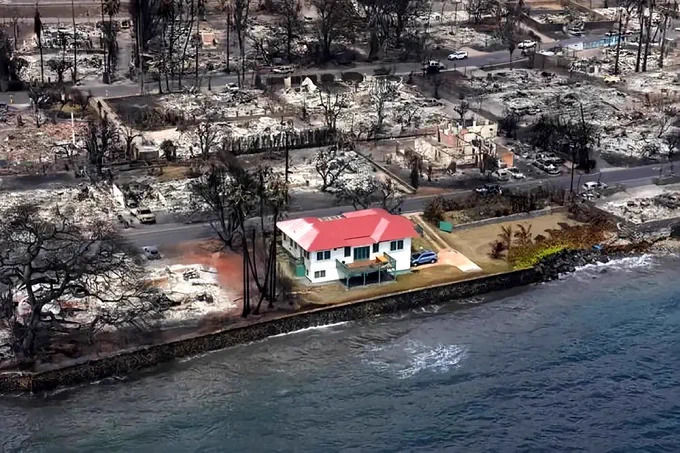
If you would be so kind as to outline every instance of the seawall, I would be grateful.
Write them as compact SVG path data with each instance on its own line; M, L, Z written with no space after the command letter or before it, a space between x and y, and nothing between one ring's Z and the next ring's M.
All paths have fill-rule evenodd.
M542 279L541 274L532 268L417 289L295 313L241 327L228 329L213 333L130 350L67 367L41 372L20 372L0 374L0 392L40 392L64 386L72 386L102 379L107 377L125 375L138 370L151 367L180 358L260 340L270 336L294 331L309 327L359 319L411 309L435 303L458 304L459 299L538 282Z

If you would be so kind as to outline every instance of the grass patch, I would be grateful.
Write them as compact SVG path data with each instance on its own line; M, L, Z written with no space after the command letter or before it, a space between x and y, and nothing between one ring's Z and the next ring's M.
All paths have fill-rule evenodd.
M523 253L519 256L515 256L513 265L514 269L524 269L532 267L544 259L568 248L564 245L554 245L543 247L536 247L536 249L523 248Z

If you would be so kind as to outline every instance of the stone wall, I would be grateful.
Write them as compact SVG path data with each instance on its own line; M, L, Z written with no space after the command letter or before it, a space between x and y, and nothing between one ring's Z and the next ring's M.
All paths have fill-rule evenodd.
M260 340L270 336L294 331L309 327L353 320L410 309L431 304L459 304L459 299L541 281L541 274L533 269L526 269L397 293L384 296L320 308L289 315L243 327L230 329L207 335L179 340L163 344L145 347L59 369L35 373L0 373L0 392L43 391L62 386L71 386L114 376L119 376L180 358Z

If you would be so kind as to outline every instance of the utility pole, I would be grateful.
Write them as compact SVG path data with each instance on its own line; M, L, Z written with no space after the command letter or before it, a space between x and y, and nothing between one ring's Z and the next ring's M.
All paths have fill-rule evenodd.
M73 31L73 70L72 72L73 84L75 87L77 80L77 32L76 28L75 15L74 0L71 0L72 17Z

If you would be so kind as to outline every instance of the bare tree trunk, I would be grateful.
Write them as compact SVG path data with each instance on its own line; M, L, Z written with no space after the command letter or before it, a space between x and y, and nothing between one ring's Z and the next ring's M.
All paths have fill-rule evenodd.
M74 86L77 81L77 34L75 18L74 0L71 0L72 18L73 31L74 35L73 42L73 64L72 79ZM16 28L15 31L16 33Z
M230 74L230 46L231 24L231 10L228 10L227 17L227 40L226 44L227 48L227 61L226 72Z
M622 25L622 13L620 13L619 16L619 25L618 29L617 42L614 73L616 75L620 74L619 73L619 67L620 49L621 45Z
M136 38L137 44L138 66L138 74L140 86L140 94L143 95L144 93L144 72L143 67L142 44L142 32L143 28L142 21L142 17L141 7L139 7L137 13L138 18L137 23Z
M647 64L649 52L650 40L652 39L651 32L652 20L653 8L654 4L652 0L648 0L649 15L647 18L647 25L645 46L644 53L644 57L642 67L642 72L646 72L647 68Z
M661 38L660 56L659 59L659 68L663 68L664 61L666 32L668 25L668 20L669 16L666 14L664 18L663 26L663 30Z

